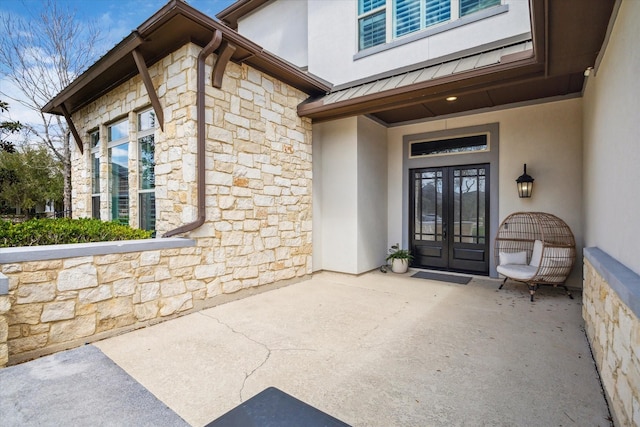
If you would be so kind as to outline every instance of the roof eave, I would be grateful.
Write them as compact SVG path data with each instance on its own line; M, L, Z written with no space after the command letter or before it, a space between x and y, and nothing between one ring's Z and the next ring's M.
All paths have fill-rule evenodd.
M144 42L136 30L130 34L117 45L73 81L43 107L42 112L47 113L62 115L61 105L70 97L82 89L89 82L93 80L114 64L125 56L131 54L132 51Z
M440 97L445 93L450 92L453 84L458 93L471 88L491 85L494 81L504 85L505 79L522 78L529 78L542 75L544 65L534 56L529 56L523 59L519 59L515 56L499 64L482 68L441 77L416 84L396 88L382 92L336 102L324 105L323 99L306 101L298 106L298 115L316 120L326 120L371 113L379 110L383 104L385 108L391 108L398 105L407 105L420 103L430 99Z
M84 72L43 107L42 112L63 115L61 106L80 93L112 67L130 55L134 49L143 46L147 37L179 14L196 24L212 31L218 30L223 33L223 38L234 45L241 47L245 54L243 58L231 58L235 62L244 62L253 67L278 78L284 82L310 95L316 95L327 92L332 86L328 83L305 72L265 50L228 27L216 21L199 11L179 0L172 0L143 23L123 40ZM101 86L102 90L98 93L87 94L86 99L80 106L75 106L69 113L73 113L83 106L137 74L137 69L133 68L129 72L110 80ZM150 65L161 58L148 56L144 59ZM184 36L176 33L176 40Z
M238 26L238 20L244 16L252 12L270 0L238 0L217 14L216 17L232 28L237 30Z

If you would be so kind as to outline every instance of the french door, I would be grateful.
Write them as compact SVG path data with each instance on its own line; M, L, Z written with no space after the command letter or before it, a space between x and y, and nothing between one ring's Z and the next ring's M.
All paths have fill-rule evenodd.
M474 165L415 169L410 170L410 217L409 226L411 251L414 256L412 267L446 270L488 275L489 271L489 164Z

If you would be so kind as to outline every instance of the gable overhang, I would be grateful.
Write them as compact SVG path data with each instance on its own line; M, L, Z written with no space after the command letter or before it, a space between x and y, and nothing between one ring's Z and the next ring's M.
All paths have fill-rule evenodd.
M221 32L224 44L214 53L219 54L224 53L225 60L246 64L302 91L311 96L316 96L326 93L330 88L329 84L268 52L228 27L218 22L180 0L171 0L77 78L43 107L42 112L61 115L74 113L112 90L144 70L141 66L149 67L188 42L204 47L211 40L215 31Z
M257 9L269 1L270 0L238 0L217 14L216 17L230 27L234 29L238 29L238 20L244 16L245 16Z
M437 117L543 100L580 96L583 89L586 69L594 66L603 42L616 0L530 0L531 33L527 36L530 44L515 53L497 56L497 60L486 65L471 67L464 65L472 61L480 65L482 55L495 55L500 49L523 45L522 41L506 41L507 45L479 47L472 52L462 52L456 57L439 58L426 64L418 64L409 69L397 70L332 89L328 94L308 100L298 106L298 114L318 122L359 115L367 115L381 123L390 126ZM417 83L403 84L417 76ZM446 101L449 96L458 97L454 102ZM430 78L423 77L431 72Z

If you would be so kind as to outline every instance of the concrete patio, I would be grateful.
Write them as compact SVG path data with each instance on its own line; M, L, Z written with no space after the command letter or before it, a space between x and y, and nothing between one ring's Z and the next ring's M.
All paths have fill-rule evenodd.
M72 350L0 370L0 412L3 426L26 425L205 425L271 385L353 426L610 426L609 413L583 329L580 294L576 292L572 301L560 289L541 288L531 304L526 286L510 282L498 292L499 281L477 277L465 286L372 271L359 277L323 272L309 280L226 304Z

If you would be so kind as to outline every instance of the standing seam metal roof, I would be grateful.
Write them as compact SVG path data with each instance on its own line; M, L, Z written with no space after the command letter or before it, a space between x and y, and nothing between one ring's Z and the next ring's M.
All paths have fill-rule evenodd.
M378 79L362 84L333 91L326 95L322 100L324 105L337 103L364 96L421 83L439 78L499 64L505 56L528 51L533 51L532 39L519 43L494 49L469 56L431 65L416 70L406 71L399 74Z

